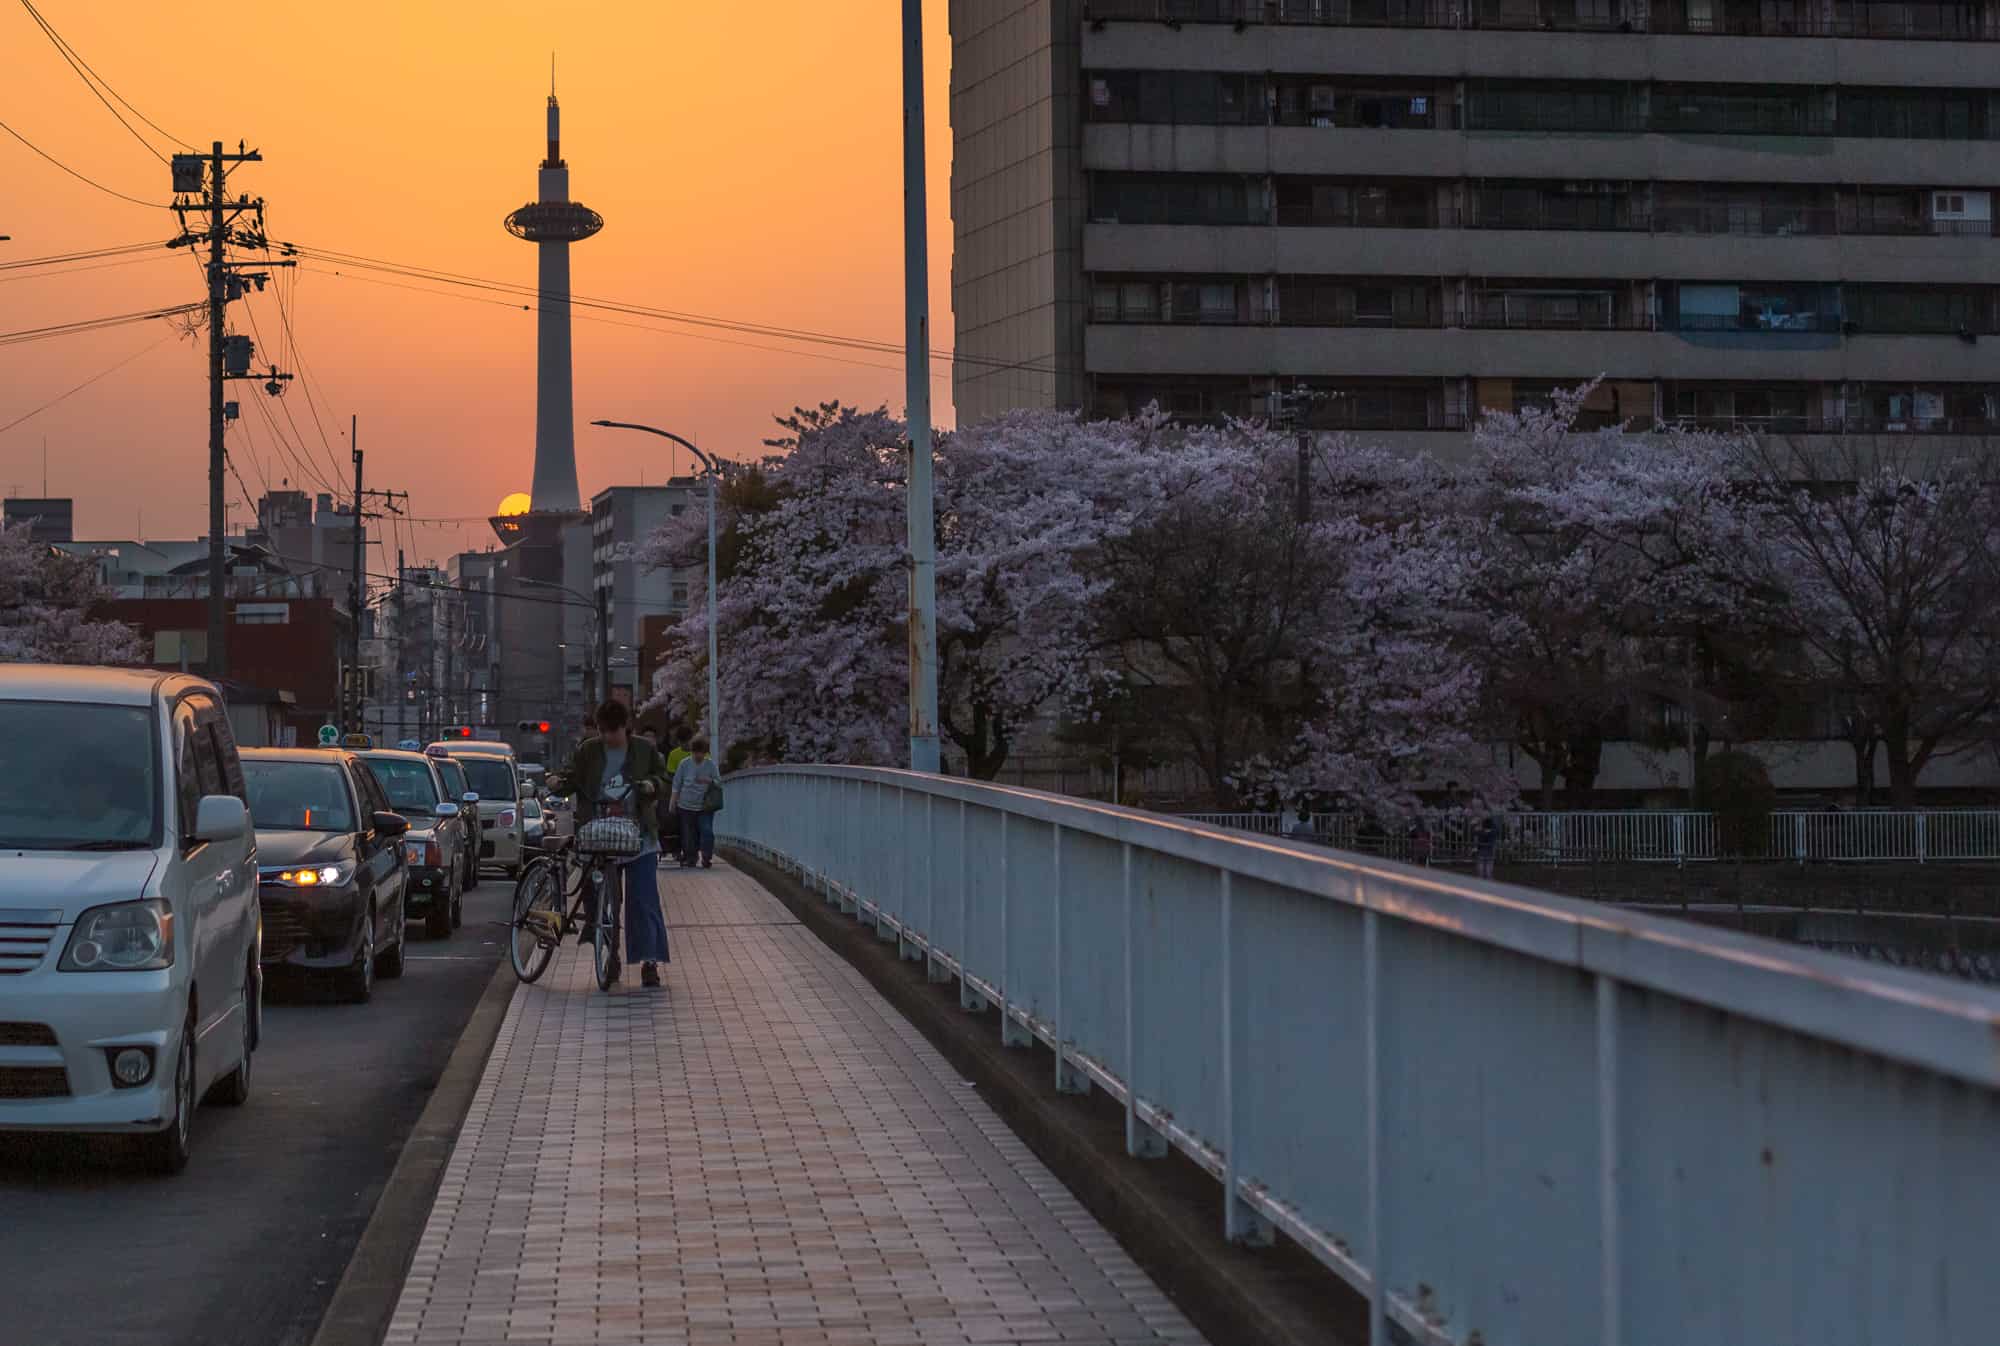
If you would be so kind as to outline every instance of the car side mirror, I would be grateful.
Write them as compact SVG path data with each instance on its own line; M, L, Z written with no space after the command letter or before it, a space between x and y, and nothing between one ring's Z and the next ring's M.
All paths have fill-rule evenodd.
M475 792L468 791L461 796L461 803L467 806L472 806L477 805L480 801L480 796Z
M235 840L246 836L250 830L250 820L247 808L242 800L233 796L213 795L202 797L198 803L193 838L196 842L219 842Z
M371 815L371 822L375 831L387 837L398 837L407 833L409 826L407 819L399 814L388 812L377 812Z
M458 816L461 808L458 804L446 801L436 805L435 812L436 817L447 819Z

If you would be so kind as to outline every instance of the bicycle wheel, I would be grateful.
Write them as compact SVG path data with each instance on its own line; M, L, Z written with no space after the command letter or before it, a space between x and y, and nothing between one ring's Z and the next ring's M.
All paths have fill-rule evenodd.
M615 866L607 865L599 870L601 880L595 936L594 956L596 977L600 990L607 991L617 980L621 971L618 955L618 944L622 898L621 876Z
M510 960L517 977L524 983L534 983L546 969L560 940L564 922L564 899L561 866L549 858L532 862L517 885L510 934Z

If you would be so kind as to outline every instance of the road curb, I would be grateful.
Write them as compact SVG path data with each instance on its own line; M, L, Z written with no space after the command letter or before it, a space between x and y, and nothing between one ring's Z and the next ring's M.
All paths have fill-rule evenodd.
M459 1132L473 1100L518 982L505 959L497 965L400 1155L311 1342L311 1346L381 1346Z
M1080 1097L1054 1093L1054 1055L1038 1040L1031 1049L1001 1047L997 1010L971 1014L959 1009L956 986L929 984L923 963L901 960L896 947L812 894L788 874L732 848L728 860L771 892L817 937L851 964L978 1089L980 1096L1076 1196L1211 1341L1229 1346L1323 1346L1367 1340L1367 1302L1303 1250L1283 1237L1271 1248L1253 1251L1229 1244L1222 1235L1222 1188L1206 1173L1178 1154L1155 1160L1133 1159L1124 1152L1124 1109L1099 1089Z

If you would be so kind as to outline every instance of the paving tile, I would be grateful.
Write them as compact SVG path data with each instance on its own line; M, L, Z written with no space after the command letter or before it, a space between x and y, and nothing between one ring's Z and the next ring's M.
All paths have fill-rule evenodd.
M595 989L588 960L569 945L537 985L517 989L442 1182L385 1340L427 1346L1033 1346L1059 1342L1103 1346L1203 1342L1169 1301L906 1020L757 883L719 861L713 871L662 871L673 954L665 992Z

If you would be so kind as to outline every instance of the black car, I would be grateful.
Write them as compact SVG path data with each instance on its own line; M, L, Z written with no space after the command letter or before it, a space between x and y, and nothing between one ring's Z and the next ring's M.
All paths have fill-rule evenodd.
M467 847L477 848L477 836L467 830L467 820L454 796L448 792L434 760L414 751L372 750L357 753L385 791L392 809L409 820L410 828L402 843L409 871L408 900L410 918L424 920L428 937L445 940L462 921L462 897Z
M446 798L458 801L462 808L468 834L476 838L478 815L478 795L472 791L463 766L447 754L432 752L424 754L432 761L444 784ZM476 843L469 845L463 858L464 871L462 888L469 891L479 885L479 847Z
M258 843L264 968L334 972L347 999L367 1001L376 975L398 977L403 968L408 874L402 844L409 823L393 810L379 782L353 753L324 749L244 749L242 761Z

